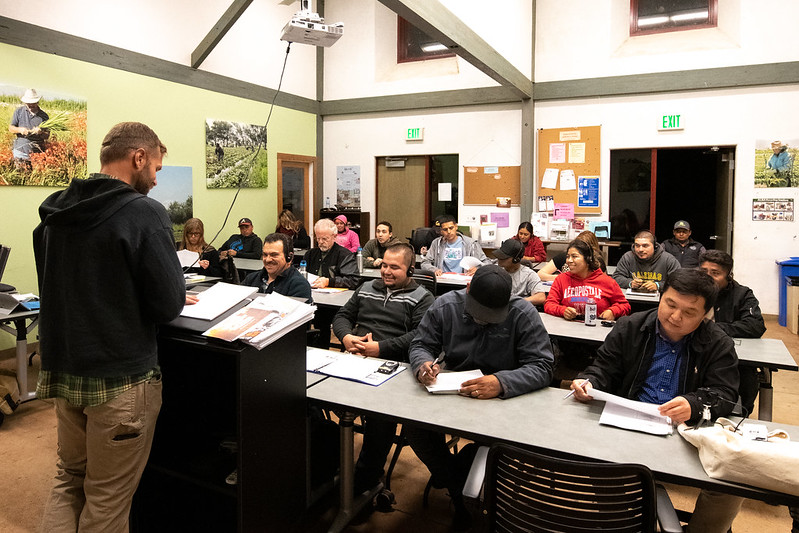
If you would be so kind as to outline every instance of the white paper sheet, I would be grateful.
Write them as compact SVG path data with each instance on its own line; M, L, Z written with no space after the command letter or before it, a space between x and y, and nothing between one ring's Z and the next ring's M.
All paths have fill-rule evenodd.
M196 267L199 260L200 255L199 253L184 249L184 250L177 251L177 255L180 262L181 268Z
M345 353L339 353L334 361L318 369L318 372L326 375L360 382L375 386L379 385L398 374L404 371L407 367L400 365L392 374L377 373L377 369L383 364L384 360L373 358L366 358L362 356Z
M606 405L600 418L600 424L609 425L659 435L669 435L674 431L670 418L660 415L658 405L631 400L595 389L590 389L590 396L596 400L605 401Z
M565 169L560 172L560 190L576 190L577 187L576 178L573 170L569 169Z
M558 173L558 168L547 168L544 173L542 180L541 188L556 189L557 185Z
M438 183L438 201L452 201L452 185L448 181L444 183Z
M432 385L426 386L428 392L436 394L457 394L463 382L484 376L480 369L476 370L459 372L441 372L436 377L436 382Z
M218 283L197 295L199 300L196 304L184 306L180 316L209 320L212 320L231 308L246 298L257 292L257 287L242 286L225 283Z
M482 263L478 258L471 256L467 256L460 260L460 265L463 270L466 271L472 268L480 266Z

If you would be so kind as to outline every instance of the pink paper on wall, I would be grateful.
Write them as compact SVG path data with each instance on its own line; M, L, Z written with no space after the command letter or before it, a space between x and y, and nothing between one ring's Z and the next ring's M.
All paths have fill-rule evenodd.
M554 208L554 219L561 219L572 220L574 217L574 203L555 203Z
M498 213L492 212L490 215L491 222L497 224L497 228L505 228L509 227L509 213Z

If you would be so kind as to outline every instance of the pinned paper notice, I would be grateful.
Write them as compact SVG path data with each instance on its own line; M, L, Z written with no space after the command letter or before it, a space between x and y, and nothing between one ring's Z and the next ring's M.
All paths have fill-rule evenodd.
M570 143L568 153L568 160L570 164L585 164L585 143Z
M566 163L566 143L551 143L549 146L549 163L553 164Z
M541 188L556 189L557 185L558 173L558 169L554 168L547 168L544 173L542 180Z
M576 190L577 186L574 171L570 169L565 169L560 172L560 190Z
M452 184L448 182L443 183L438 183L438 201L452 201Z

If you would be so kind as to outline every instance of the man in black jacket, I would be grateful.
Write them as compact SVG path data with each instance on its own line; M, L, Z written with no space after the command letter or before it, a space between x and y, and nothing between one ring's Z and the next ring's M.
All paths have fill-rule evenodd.
M729 254L718 250L710 250L702 253L700 257L700 268L711 276L719 288L719 294L715 304L713 318L717 325L731 337L746 338L760 338L767 331L759 306L759 302L750 289L734 280L732 272L733 260ZM742 405L748 414L752 413L760 385L757 366L739 365L740 382L739 391Z
M738 361L733 342L718 326L704 317L716 300L718 288L710 276L698 269L679 269L666 276L658 308L621 318L598 350L596 360L572 382L571 387L577 400L588 401L593 388L642 402L660 404L660 414L671 418L674 423L695 423L701 418L704 406L709 404L712 418L729 414L735 405L738 387ZM742 498L703 490L698 499L688 531L705 532L727 532L741 505Z
M415 253L410 245L398 243L387 248L381 263L381 279L370 281L361 286L336 315L333 322L333 331L349 352L361 355L403 362L408 362L408 348L419 324L427 309L433 304L434 298L429 291L415 282L412 277ZM364 427L364 442L355 468L355 490L359 493L374 487L383 473L383 467L392 445L396 429L396 421L367 417Z
M54 398L58 437L58 472L39 530L46 531L127 531L132 498L149 456L155 425L161 406L161 384L156 337L157 326L176 318L187 301L183 273L174 250L172 225L162 204L145 196L155 184L166 149L155 133L145 124L131 122L115 125L101 142L100 171L86 179L74 179L67 189L51 194L39 208L41 222L32 235L41 297L40 330L42 367L37 386L38 399Z
M260 259L262 251L262 242L259 236L254 233L252 221L246 217L239 220L238 226L241 233L232 235L229 238L220 248L220 259L224 259L228 257L237 257L247 259Z
M259 292L268 294L274 292L286 296L304 298L308 304L312 302L311 289L307 280L292 266L293 252L291 237L280 233L272 233L265 237L262 255L263 269L251 273L243 280L242 285L250 286L259 288Z

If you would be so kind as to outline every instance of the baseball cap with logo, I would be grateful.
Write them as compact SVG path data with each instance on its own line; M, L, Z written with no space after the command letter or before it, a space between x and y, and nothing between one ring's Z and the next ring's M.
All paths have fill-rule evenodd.
M690 225L687 221L683 220L680 220L675 223L673 230L679 229L683 229L691 231L690 230Z
M241 218L238 223L239 228L240 227L243 225L252 225L252 221L248 218L244 217L246 218Z
M465 301L465 311L476 320L487 323L499 323L505 320L509 311L509 302L511 295L512 280L510 275L501 267L497 265L487 265L478 268L469 285Z
M500 249L495 250L493 254L496 259L513 259L523 252L524 246L519 240L513 239L509 239L502 242Z

